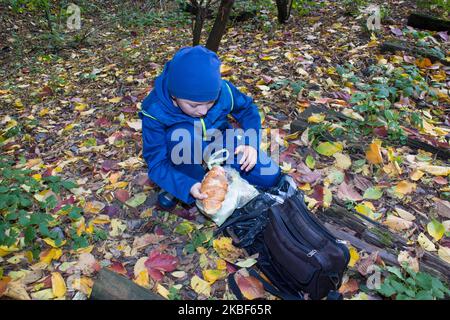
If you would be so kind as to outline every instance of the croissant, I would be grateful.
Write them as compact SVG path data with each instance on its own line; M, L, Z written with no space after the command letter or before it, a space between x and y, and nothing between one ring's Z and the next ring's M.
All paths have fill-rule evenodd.
M226 176L225 170L219 166L215 166L206 174L202 182L200 191L209 197L206 199L202 200L203 208L206 213L212 215L218 212L222 206L222 202L223 202L227 193L228 187L228 182Z

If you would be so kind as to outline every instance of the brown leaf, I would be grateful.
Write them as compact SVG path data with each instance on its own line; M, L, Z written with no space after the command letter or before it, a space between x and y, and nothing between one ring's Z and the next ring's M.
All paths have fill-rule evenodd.
M438 198L433 198L434 202L435 201L437 212L439 215L448 218L450 218L450 202L445 200L442 200Z
M133 243L133 250L138 250L143 248L151 244L156 244L163 240L166 236L163 236L151 233L152 234L146 234L140 237L135 238L135 239Z
M363 200L362 196L355 190L352 184L347 184L344 180L339 186L337 196L340 199L346 201L344 200L358 201Z
M344 295L345 294L352 294L359 290L359 284L357 280L353 279L349 279L346 283L342 284L343 285L339 288L339 292Z
M242 294L246 299L251 300L257 299L259 298L263 298L265 293L264 288L261 282L257 278L248 275L244 275L239 271L234 274L235 280Z

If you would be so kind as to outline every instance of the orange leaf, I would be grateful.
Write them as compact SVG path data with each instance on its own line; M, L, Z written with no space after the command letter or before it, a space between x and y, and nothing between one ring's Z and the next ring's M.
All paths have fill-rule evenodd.
M369 150L366 151L366 157L369 162L373 164L378 164L383 163L383 159L381 153L381 141L375 140L374 142L369 145Z
M264 297L264 289L262 284L259 280L252 276L245 276L240 273L241 272L236 272L236 274L234 275L236 282L240 289L243 295L246 299L251 300Z
M430 67L432 64L431 60L428 58L423 58L425 59L420 59L416 61L416 65L420 68L423 68Z

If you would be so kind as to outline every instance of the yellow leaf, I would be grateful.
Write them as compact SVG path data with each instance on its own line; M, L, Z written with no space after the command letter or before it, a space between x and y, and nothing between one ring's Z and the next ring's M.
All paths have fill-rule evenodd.
M450 175L450 167L438 166L424 165L426 166L421 166L419 169L424 171L430 174L437 176L446 176Z
M203 270L203 278L211 284L211 285L216 281L220 279L223 279L226 275L226 273L222 270L213 269L209 269L207 270Z
M413 192L416 188L416 184L414 183L409 182L405 180L404 180L400 182L395 186L395 192L402 193L400 194L405 195Z
M444 246L440 246L438 252L439 257L443 260L450 264L450 248Z
M424 250L429 251L436 251L436 248L433 242L427 238L425 234L421 233L420 233L417 240L420 245Z
M156 289L158 293L162 296L167 299L169 299L169 291L162 285L158 283Z
M360 257L357 250L354 247L350 246L349 249L350 255L350 259L348 265L349 267L353 267L360 258Z
M24 107L23 103L22 103L21 99L17 98L19 99L16 99L14 103L16 107L20 109Z
M369 145L369 150L366 151L366 157L369 162L370 163L374 164L378 164L383 163L383 159L381 153L381 141L376 139L374 142Z
M92 201L85 204L84 211L85 213L98 214L105 206L105 204L101 202L97 201Z
M435 241L438 241L444 236L445 232L445 226L435 219L434 219L427 224L427 229L428 233L432 236Z
M417 181L421 179L425 173L422 171L417 169L413 171L410 176L410 179L414 181Z
M147 269L145 269L138 273L137 277L134 280L134 282L142 287L146 288L150 287L149 276L148 278L148 273ZM148 259L146 258L145 258L146 260Z
M46 242L46 243L54 248L57 248L62 246L68 241L64 240L62 241L60 245L57 246L55 243L55 241L49 238L44 238L43 241Z
M2 245L4 246L0 246L0 257L3 257L13 252L19 251L19 248L15 246L9 246L11 247L6 246Z
M122 99L122 97L115 97L108 100L108 101L112 103L117 103L121 101Z
M84 111L88 105L84 103L79 102L75 102L75 110L78 111Z
M227 268L226 261L222 259L218 259L216 262L216 266L218 270L226 270Z
M211 294L211 288L210 284L206 281L202 279L196 275L193 275L195 276L191 278L191 287L196 293L201 294L207 297L209 297Z
M290 173L292 171L292 167L290 163L286 162L283 162L281 166L280 165L281 170L285 173Z
M65 296L67 290L65 282L63 278L59 272L53 272L51 275L52 287L53 295L58 298Z
M91 224L109 224L111 222L109 216L107 215L99 215L97 218L91 221Z
M92 289L94 283L92 279L85 277L83 277L74 279L72 284L72 288L81 292L87 295L88 296L90 296Z
M49 264L53 261L51 260L57 260L61 257L62 253L62 250L57 248L52 248L50 249L45 251L41 253L40 257L40 261L48 265Z
M421 59L417 59L415 63L418 67L424 69L422 68L430 67L432 64L431 60L428 58L425 58Z
M225 259L231 254L229 253L233 254L237 252L237 248L233 246L232 241L232 239L228 237L220 237L220 238L213 240L213 247L218 254L223 258Z
M372 203L368 201L363 201L365 202L358 204L359 205L355 206L355 210L360 213L367 216L372 219L376 220L380 219L382 215L379 213L375 212L376 210Z
M326 116L324 113L320 113L318 114L314 113L307 119L308 123L320 123L324 121Z
M228 65L224 64L221 64L220 68L220 72L222 76L228 76L232 74L232 67Z
M39 115L40 116L42 117L48 114L49 113L49 109L47 108L42 108L44 109L40 110Z

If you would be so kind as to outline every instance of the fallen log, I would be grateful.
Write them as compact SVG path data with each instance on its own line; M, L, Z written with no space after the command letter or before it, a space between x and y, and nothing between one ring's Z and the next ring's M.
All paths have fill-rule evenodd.
M400 251L406 250L410 247L407 241L400 235L392 232L386 226L356 212L352 212L339 205L332 205L331 207L318 213L318 217L337 238L348 241L351 245L360 250L365 250L370 253L378 251L382 259L392 265L400 265L397 261L397 257ZM433 253L425 252L419 260L419 269L436 276L450 284L450 265L441 259ZM351 230L352 234L343 230Z
M387 41L382 44L380 48L381 52L390 52L394 53L398 51L402 51L406 52L415 56L420 56L425 57L430 59L433 63L438 61L444 65L449 66L450 62L446 60L442 57L431 51L425 48L421 48L411 45L404 41Z
M293 133L299 131L303 131L307 129L310 125L306 120L314 113L326 113L328 119L338 121L345 121L351 119L341 113L335 111L324 106L318 105L312 105L302 112L297 119L291 122L290 130L292 134ZM421 135L415 136L409 135L406 141L406 145L416 150L421 149L425 151L433 153L436 157L445 161L450 160L450 148L438 148L426 142L419 140ZM359 150L364 154L365 152L364 146L362 146L358 141L354 141L356 142L352 147ZM330 134L326 134L324 135L328 140L332 141L337 140Z
M164 300L162 297L140 286L123 276L115 272L105 268L104 268L99 271L97 279L95 280L90 299L93 300Z
M437 18L429 15L417 13L412 13L408 18L407 25L415 28L428 30L433 31L450 31L450 21L442 19Z

